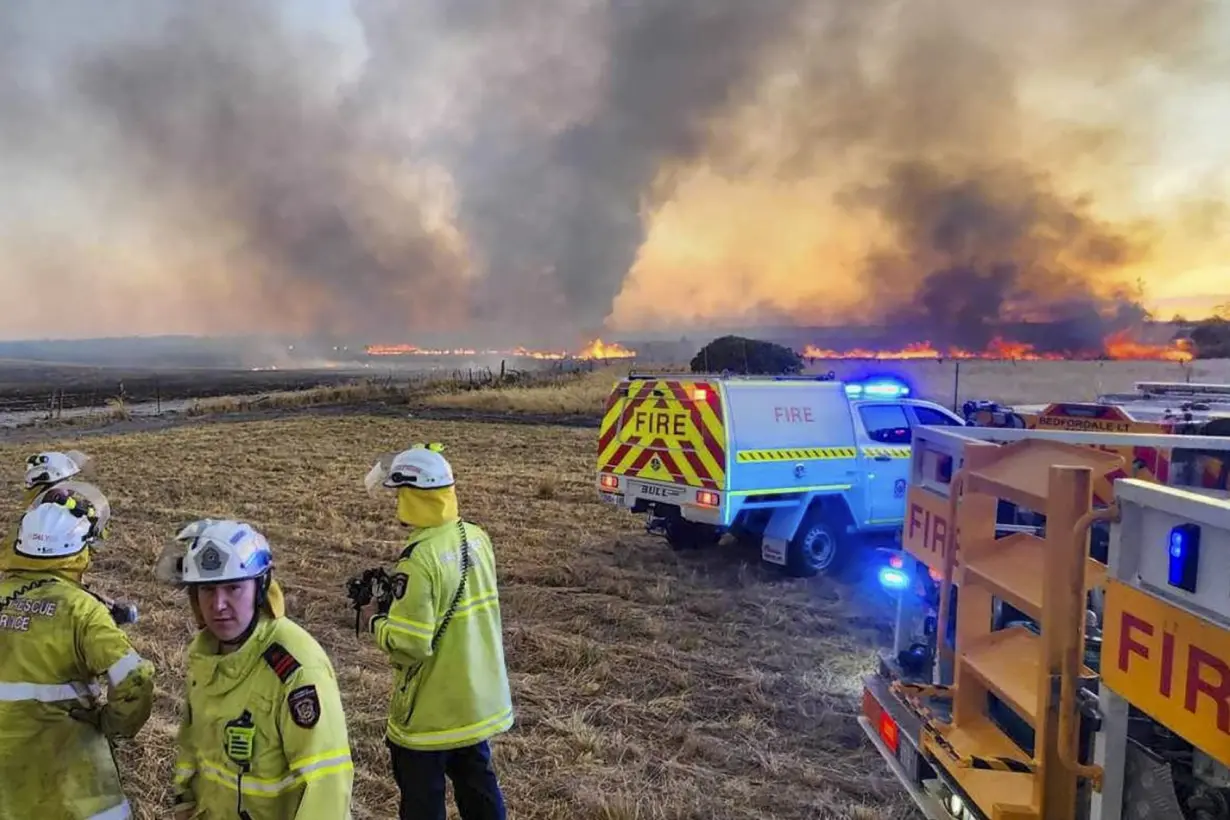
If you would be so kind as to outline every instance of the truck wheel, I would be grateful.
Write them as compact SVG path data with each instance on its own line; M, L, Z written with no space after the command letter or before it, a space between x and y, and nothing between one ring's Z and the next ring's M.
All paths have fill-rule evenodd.
M715 545L720 539L720 534L716 528L709 525L696 523L680 518L671 518L666 525L666 537L669 545L676 550L690 550Z
M834 524L825 518L821 510L814 510L806 515L798 531L788 546L786 570L792 577L810 577L820 574L833 574L843 565L848 556L847 540Z

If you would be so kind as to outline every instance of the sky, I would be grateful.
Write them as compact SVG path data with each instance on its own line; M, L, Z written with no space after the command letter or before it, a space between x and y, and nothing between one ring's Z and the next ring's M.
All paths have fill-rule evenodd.
M597 336L715 323L894 324L961 346L980 344L1013 319L1053 317L1084 324L1092 341L1145 309L1197 318L1230 296L1230 58L1217 46L1230 38L1230 0L1035 1L763 0L221 0L198 6L167 0L7 0L0 16L0 289L23 296L0 324L0 338L281 332L367 334L375 341L412 341L415 333L453 333L477 343L573 344ZM70 310L64 293L89 295Z

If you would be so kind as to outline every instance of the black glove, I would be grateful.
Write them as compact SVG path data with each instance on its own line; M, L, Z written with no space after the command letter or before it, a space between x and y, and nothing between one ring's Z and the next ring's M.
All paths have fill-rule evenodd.
M88 724L101 733L103 731L102 726L102 712L101 708L97 707L88 708L80 706L76 706L69 709L68 715L72 718L80 722Z

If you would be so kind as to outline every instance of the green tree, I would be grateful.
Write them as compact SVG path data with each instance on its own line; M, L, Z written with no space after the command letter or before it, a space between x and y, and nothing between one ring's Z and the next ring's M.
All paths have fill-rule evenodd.
M805 366L801 356L789 348L770 342L731 335L716 338L703 347L690 362L691 371L696 373L730 371L742 374L769 375L791 375L800 373Z

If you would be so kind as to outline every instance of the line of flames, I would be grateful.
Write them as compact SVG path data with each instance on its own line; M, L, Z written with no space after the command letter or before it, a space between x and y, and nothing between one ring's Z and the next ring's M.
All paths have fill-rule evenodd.
M545 360L603 360L636 358L637 352L616 343L608 343L596 338L578 352L540 350L518 347L503 349L451 348L422 348L412 345L369 345L364 349L367 354L373 356L426 356L435 357L488 355Z
M984 351L973 351L957 348L940 349L927 342L914 343L897 350L857 349L840 351L807 345L800 354L807 359L971 359L1041 361L1096 360L1100 359L1121 360L1143 360L1185 362L1191 361L1195 357L1189 340L1179 339L1165 345L1148 344L1134 340L1126 331L1110 335L1104 340L1102 349L1070 352L1040 352L1031 344L994 338Z
M1100 359L1187 362L1195 357L1189 340L1179 339L1164 345L1144 343L1133 339L1128 332L1119 332L1106 338L1100 350L1053 352L1038 351L1032 344L996 338L982 352L956 348L939 348L926 341L911 344L899 349L828 349L809 344L800 353L806 359L878 359L882 360L965 359L1035 361L1096 360ZM636 358L637 352L622 345L596 339L577 352L530 349L523 347L500 349L454 348L422 348L412 345L369 345L364 349L369 356L405 356L448 357L485 355L544 360L610 360Z

